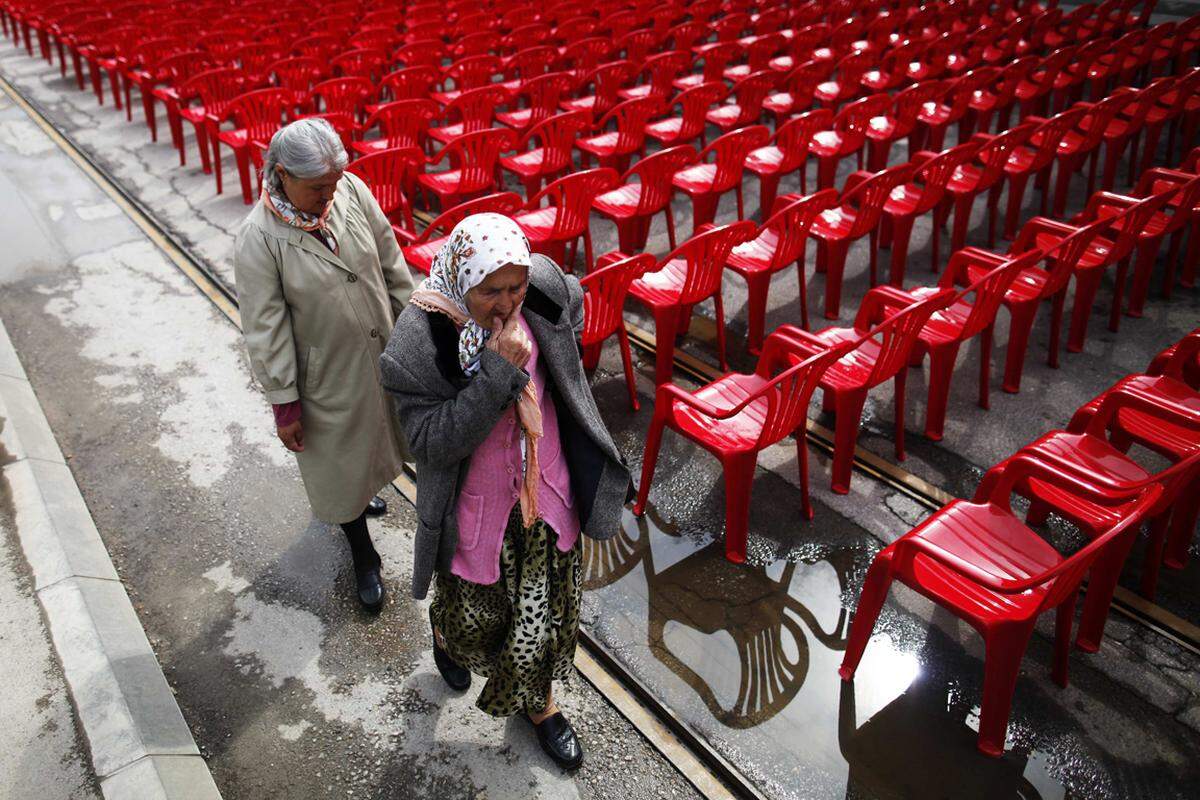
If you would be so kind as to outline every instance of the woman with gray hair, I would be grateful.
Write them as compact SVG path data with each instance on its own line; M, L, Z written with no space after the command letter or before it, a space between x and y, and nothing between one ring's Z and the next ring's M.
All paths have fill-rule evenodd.
M395 321L410 298L412 281L389 222L365 184L345 169L349 160L337 133L324 119L308 118L288 124L273 135L264 164L262 196L237 233L234 256L240 315L252 370L273 407L278 437L296 456L313 513L319 520L340 525L348 538L355 567L358 599L368 610L379 611L385 596L378 557L368 532L365 515L385 513L386 505L375 494L401 472L407 449L388 398L381 387L378 361Z

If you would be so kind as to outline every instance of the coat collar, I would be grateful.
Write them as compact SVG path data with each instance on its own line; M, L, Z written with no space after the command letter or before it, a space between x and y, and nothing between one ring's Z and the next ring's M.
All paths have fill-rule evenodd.
M285 223L269 210L260 200L256 210L260 217L261 223L269 233L347 272L353 272L341 258L320 242L312 235L300 229ZM330 227L334 229L334 234L341 240L345 227L345 212L347 200L343 185L339 185L329 219Z

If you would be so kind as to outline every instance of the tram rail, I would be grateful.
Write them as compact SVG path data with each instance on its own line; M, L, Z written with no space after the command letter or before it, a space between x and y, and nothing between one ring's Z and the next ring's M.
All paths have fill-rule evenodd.
M579 637L582 647L576 658L576 666L584 676L704 797L717 800L734 797L755 800L765 798L752 782L658 698L603 645L583 627ZM155 213L120 183L92 156L55 127L37 104L0 75L0 95L6 95L75 162L232 324L242 329L235 289L189 251L188 247L156 217ZM856 446L854 469L934 511L956 496L872 452ZM1200 656L1200 628L1120 586L1112 602L1117 612ZM675 347L673 364L678 375L701 384L712 380L722 373L715 367ZM831 457L834 446L833 432L812 419L807 422L806 440L819 451ZM626 321L626 327L631 345L652 358L655 353L654 334ZM416 499L415 469L407 464L405 471L392 483L393 488L410 502ZM425 226L432 222L432 216L416 210L413 215Z

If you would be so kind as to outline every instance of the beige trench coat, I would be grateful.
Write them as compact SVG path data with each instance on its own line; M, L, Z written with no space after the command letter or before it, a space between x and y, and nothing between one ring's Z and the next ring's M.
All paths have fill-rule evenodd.
M235 274L243 331L252 371L272 405L301 400L305 450L296 455L314 516L331 524L351 521L363 511L371 497L401 472L408 451L389 397L381 387L378 361L396 319L412 292L412 280L389 223L367 187L358 177L347 172L339 182L328 222L340 248L337 256L309 233L282 222L260 200L239 229L235 245Z

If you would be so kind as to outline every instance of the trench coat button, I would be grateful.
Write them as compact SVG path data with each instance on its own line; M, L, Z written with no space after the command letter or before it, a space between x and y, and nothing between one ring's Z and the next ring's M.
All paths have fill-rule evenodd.
M370 329L370 334L371 338L378 338L379 334L378 330L375 328Z
M348 282L353 283L357 281L358 280L358 276L356 274L352 273L348 276Z

